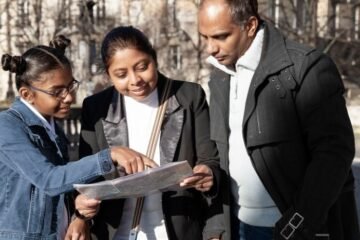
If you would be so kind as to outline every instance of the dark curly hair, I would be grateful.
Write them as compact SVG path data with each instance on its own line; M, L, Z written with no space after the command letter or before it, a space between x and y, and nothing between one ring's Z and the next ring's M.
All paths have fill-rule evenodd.
M9 71L16 74L16 86L18 90L23 85L29 85L31 82L40 80L41 74L53 70L61 68L67 68L71 69L71 65L69 60L64 54L67 47L70 45L71 41L62 35L58 35L50 42L49 46L39 45L31 48L26 51L23 55L19 56L12 56L8 54L3 54L1 60L2 67L4 71Z

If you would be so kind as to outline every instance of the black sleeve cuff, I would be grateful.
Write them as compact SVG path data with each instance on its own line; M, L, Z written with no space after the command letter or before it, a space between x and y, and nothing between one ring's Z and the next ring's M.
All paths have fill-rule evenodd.
M304 216L300 213L296 211L293 209L289 209L277 223L276 223L274 231L274 239L277 240L311 240L315 239L315 234L306 224L306 220Z

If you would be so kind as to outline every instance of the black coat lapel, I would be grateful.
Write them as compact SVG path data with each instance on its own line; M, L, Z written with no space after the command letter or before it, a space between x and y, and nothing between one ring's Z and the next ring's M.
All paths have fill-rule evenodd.
M163 122L160 135L160 163L162 164L173 161L180 138L183 126L184 118L184 112L175 95L176 91L173 86L168 99L168 103ZM110 147L118 145L128 146L128 132L126 118L126 112L124 106L123 98L114 88L114 94L108 109L109 109L106 118L102 122L103 133L107 142ZM159 73L158 91L160 100L164 89L165 81L171 81Z
M253 77L249 90L247 97L245 108L243 123L243 129L245 129L248 121L256 106L256 101L258 93L261 89L266 83L268 76L278 73L283 69L293 64L289 56L285 46L285 40L279 32L270 24L264 23L265 26L264 31L264 41L261 59L259 65L256 70Z
M173 161L177 147L179 143L180 138L182 131L184 120L184 110L179 103L176 97L176 90L173 83L169 96L168 102L162 126L161 130L160 145L160 165ZM159 94L159 100L164 90L165 81L172 81L163 76L164 75L159 74L158 90Z
M116 89L114 89L113 97L108 109L108 112L106 117L102 122L104 135L109 147L114 146L128 146L128 132L126 120L125 115L125 109L123 103L123 97L118 93Z
M229 125L229 102L230 80L230 76L222 71L215 69L212 74L210 78L209 86L210 90L210 122L211 136L212 140L224 143L228 143Z

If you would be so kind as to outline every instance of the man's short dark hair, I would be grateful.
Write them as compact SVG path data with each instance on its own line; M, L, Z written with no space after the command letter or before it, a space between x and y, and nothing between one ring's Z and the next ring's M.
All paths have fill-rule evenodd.
M246 21L252 16L255 16L259 21L260 19L258 12L258 1L256 0L225 0L225 2L229 5L230 9L230 13L234 23L241 25L242 24Z
M241 25L245 23L251 16L255 16L259 21L260 19L258 12L258 1L256 0L223 0L225 4L228 4L230 10L230 14L232 19L235 24ZM200 9L206 2L210 2L213 0L202 0L200 4Z

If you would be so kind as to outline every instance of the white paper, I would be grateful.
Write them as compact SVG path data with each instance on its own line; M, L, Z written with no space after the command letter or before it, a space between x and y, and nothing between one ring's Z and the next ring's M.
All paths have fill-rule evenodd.
M155 192L164 190L172 186L177 185L185 178L192 175L192 169L187 161L169 163L155 168L148 169L142 172L120 177L115 179L100 182L91 184L75 184L73 185L76 190L90 198L101 200L112 199L135 197L145 196Z

